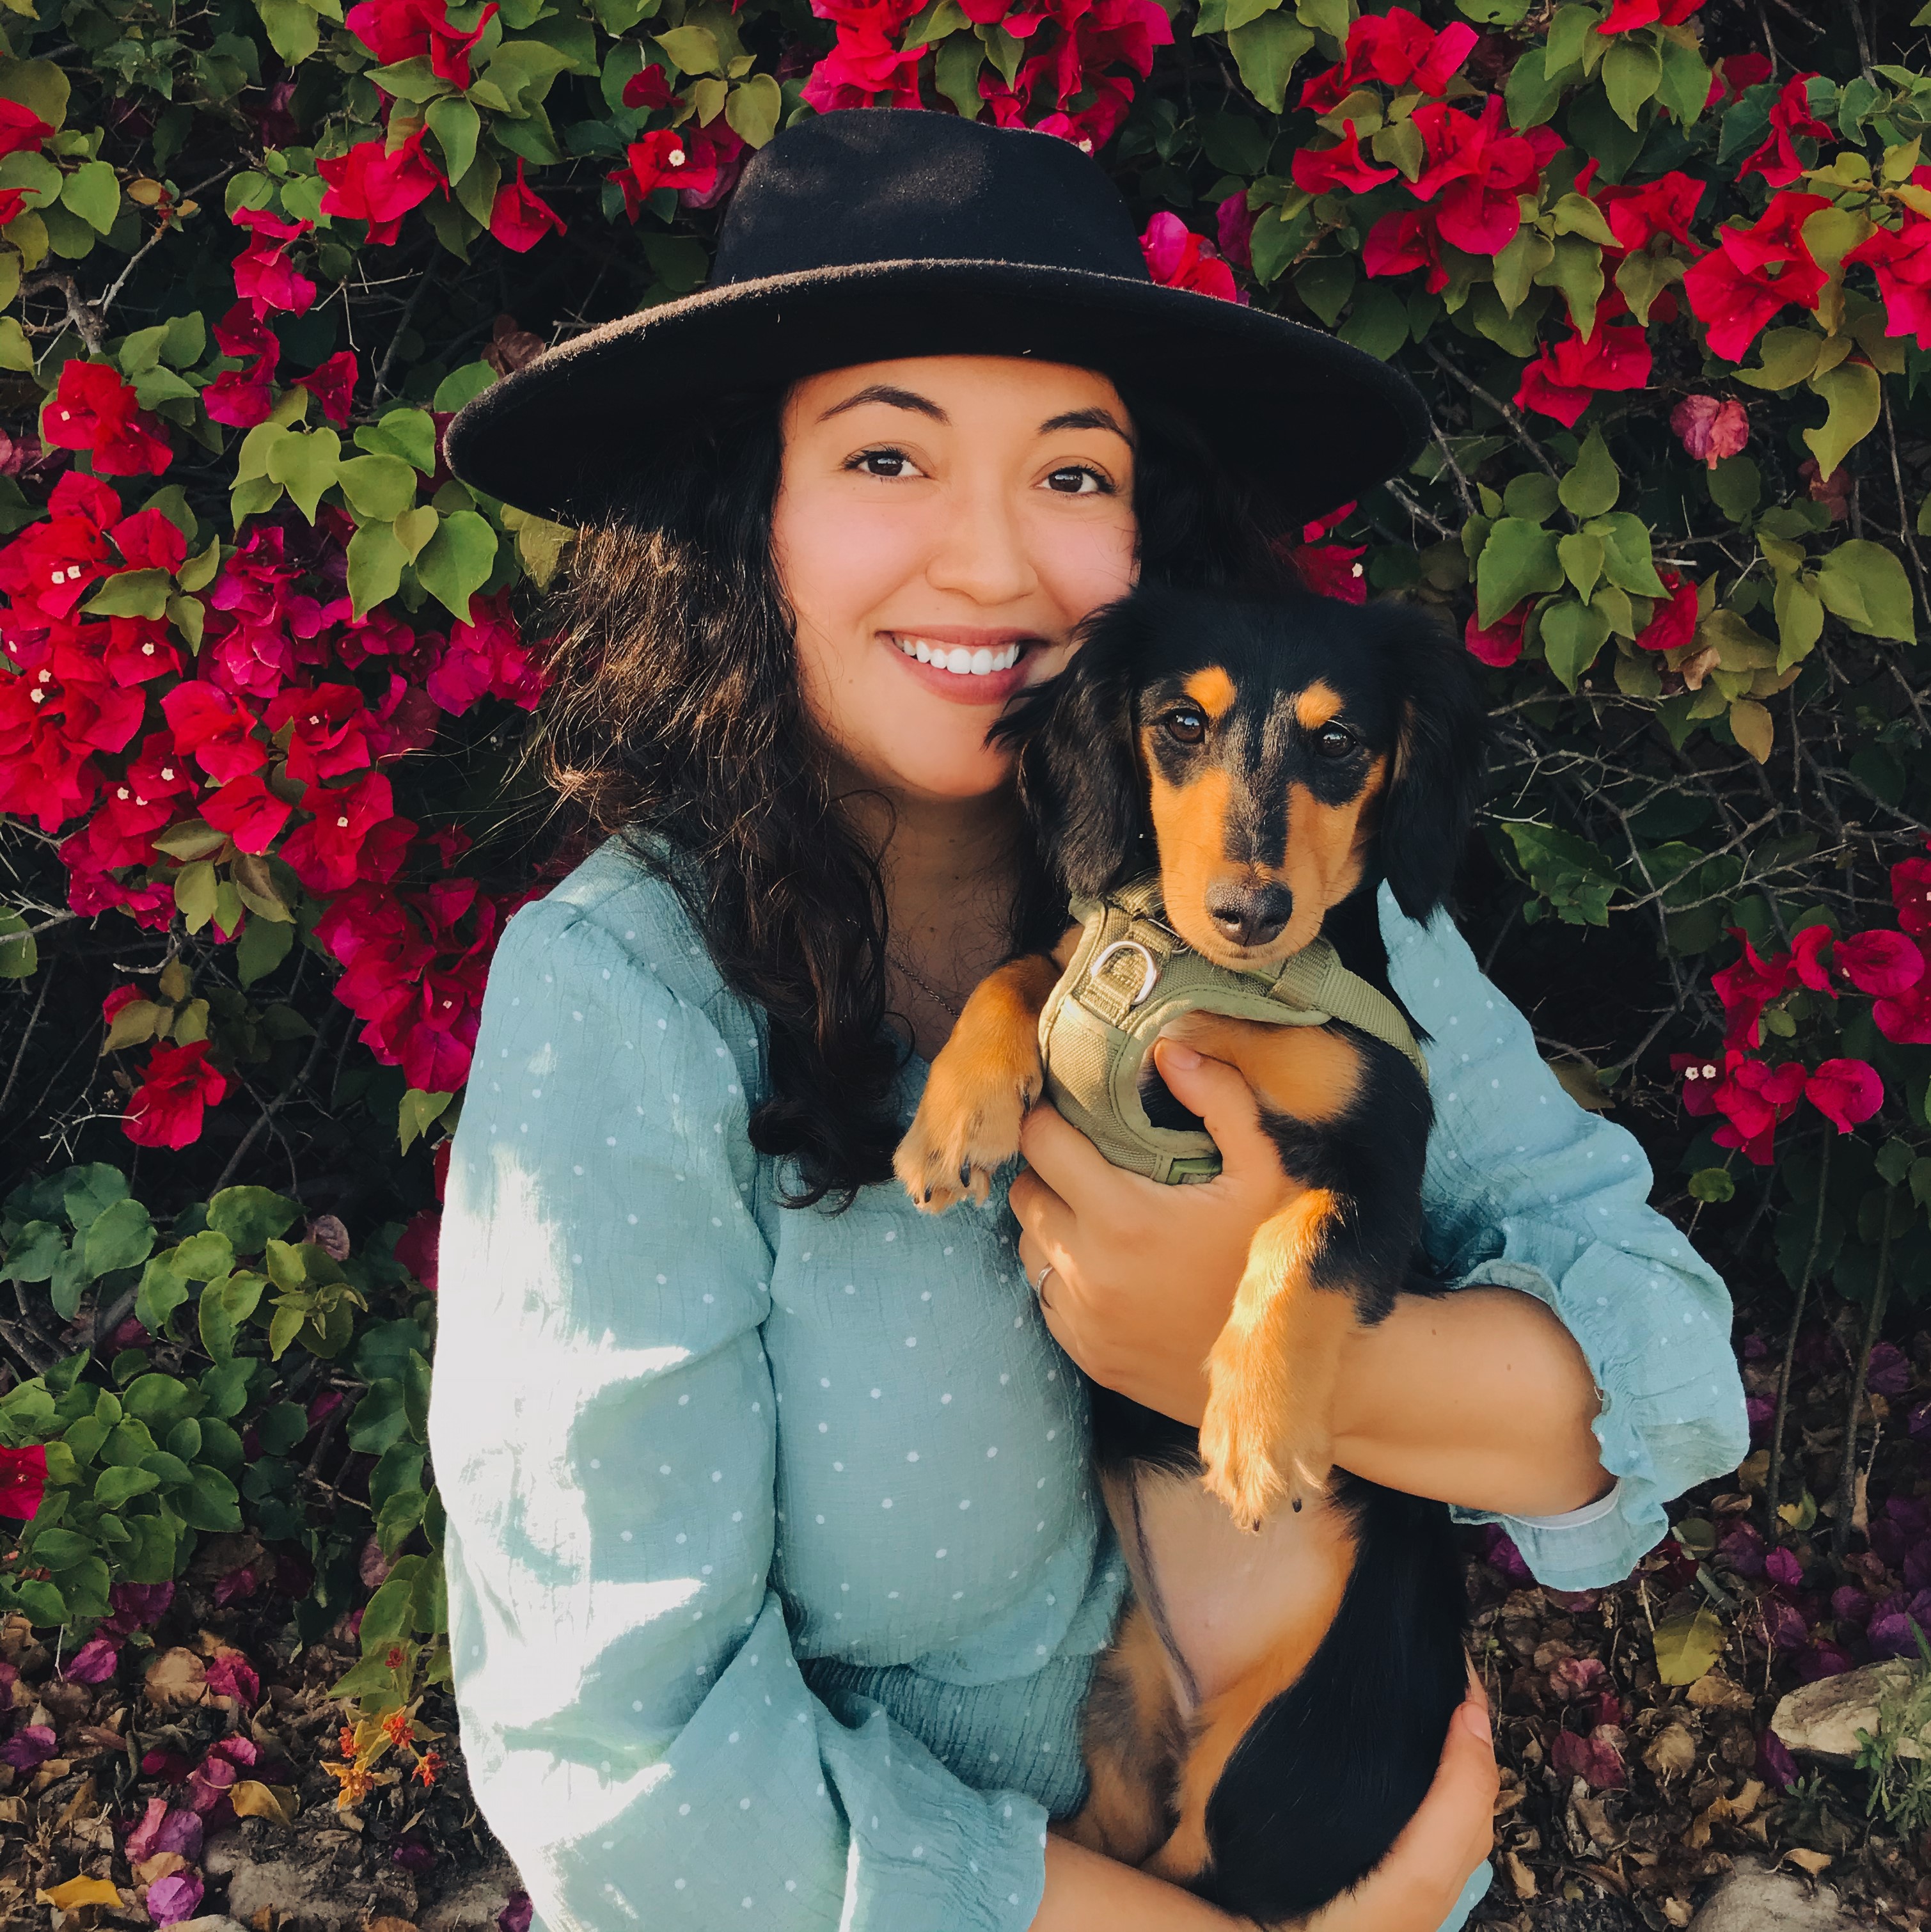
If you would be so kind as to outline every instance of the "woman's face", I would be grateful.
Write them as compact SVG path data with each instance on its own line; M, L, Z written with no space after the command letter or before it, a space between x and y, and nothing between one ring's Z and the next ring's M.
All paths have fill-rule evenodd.
M1132 428L1117 392L1105 376L1075 368L1004 357L943 356L868 363L805 379L793 387L782 411L782 473L772 520L775 566L793 613L803 696L812 716L857 776L895 796L964 800L990 794L1009 779L1012 754L986 746L986 734L1015 692L1054 675L1067 660L1071 632L1086 615L1130 588L1135 571Z

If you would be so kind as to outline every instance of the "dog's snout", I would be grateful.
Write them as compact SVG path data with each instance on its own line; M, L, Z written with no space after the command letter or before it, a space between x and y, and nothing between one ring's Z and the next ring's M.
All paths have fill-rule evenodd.
M1265 881L1254 885L1222 880L1209 887L1205 900L1206 910L1216 930L1231 943L1246 948L1264 946L1279 936L1287 925L1293 910L1292 893L1283 885Z

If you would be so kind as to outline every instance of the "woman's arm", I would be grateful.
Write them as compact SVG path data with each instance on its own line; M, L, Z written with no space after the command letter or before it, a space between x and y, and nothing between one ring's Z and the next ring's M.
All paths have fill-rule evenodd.
M516 1862L547 1932L600 1932L640 1922L667 1932L748 1924L775 1932L937 1926L965 1932L1023 1932L1040 1897L1046 1814L1021 1792L970 1789L882 1712L847 1727L808 1690L769 1573L774 1552L775 1408L760 1328L769 1308L770 1254L745 1202L753 1177L742 1070L704 1012L664 986L597 916L567 903L568 889L514 920L494 960L470 1087L451 1163L441 1247L443 1292L430 1432L447 1512L452 1661L466 1755L478 1804Z

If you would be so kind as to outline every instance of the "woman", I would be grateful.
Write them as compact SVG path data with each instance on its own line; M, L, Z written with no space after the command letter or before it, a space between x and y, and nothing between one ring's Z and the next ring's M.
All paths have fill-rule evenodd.
M549 1928L874 1927L897 1932L1229 1925L1212 1907L1047 1833L1081 1801L1078 1711L1125 1580L1087 1470L1084 1401L1055 1342L1103 1383L1194 1420L1207 1343L1225 1319L1247 1240L1283 1182L1245 1087L1228 1068L1164 1052L1162 1070L1224 1149L1217 1182L1169 1191L1115 1172L1048 1108L1035 1114L1010 1201L923 1218L889 1178L889 1155L965 993L989 966L1063 914L1024 839L1006 759L985 737L1010 694L1061 667L1080 620L1144 574L1212 585L1262 579L1269 532L1358 492L1413 448L1418 407L1400 380L1330 340L1254 311L1153 287L1105 176L1065 143L935 116L859 111L801 123L746 169L707 292L598 331L485 394L451 430L458 473L525 508L584 524L548 725L553 772L613 841L511 926L497 954L449 1185L432 1443L448 1512L452 1656L474 1789ZM1383 901L1395 982L1435 1042L1429 1238L1458 1294L1405 1304L1357 1346L1337 1434L1342 1465L1510 1526L1538 1576L1568 1588L1618 1580L1663 1532L1662 1500L1735 1465L1747 1444L1723 1288L1645 1201L1648 1174L1630 1138L1569 1103L1451 927L1414 928ZM1382 1868L1316 1918L1322 1932L1426 1932L1459 1924L1485 1888L1495 1770L1478 1686L1450 1732L1434 1790Z

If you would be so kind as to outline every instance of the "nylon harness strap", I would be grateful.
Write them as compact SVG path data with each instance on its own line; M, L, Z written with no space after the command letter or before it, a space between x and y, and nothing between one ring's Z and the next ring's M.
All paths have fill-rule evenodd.
M1268 1024L1321 1026L1338 1019L1399 1048L1426 1080L1426 1064L1401 1011L1381 992L1343 965L1331 944L1318 938L1267 972L1236 974L1195 954L1165 922L1158 877L1148 875L1100 902L1075 901L1071 910L1084 928L1072 958L1040 1016L1040 1039L1048 1097L1116 1165L1166 1183L1209 1180L1220 1169L1219 1152L1204 1131L1156 1127L1147 1117L1138 1089L1146 1058L1162 1028L1187 1011L1204 1010Z

